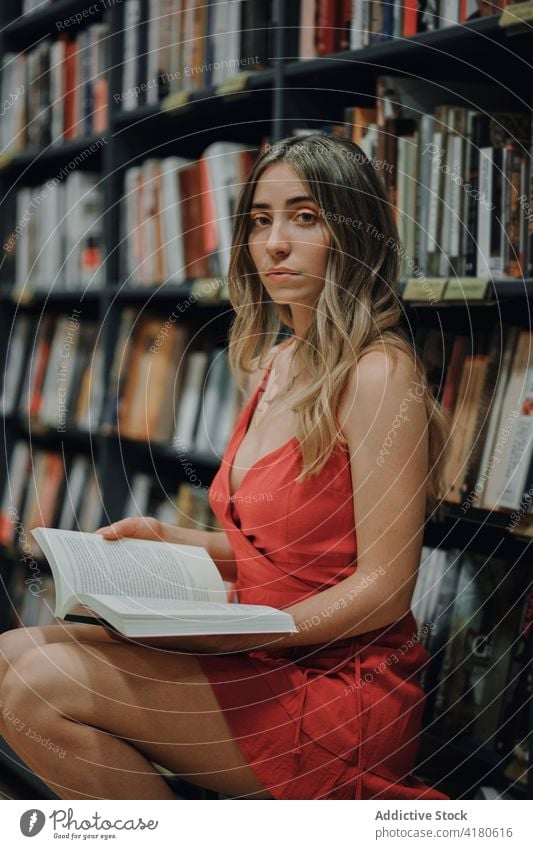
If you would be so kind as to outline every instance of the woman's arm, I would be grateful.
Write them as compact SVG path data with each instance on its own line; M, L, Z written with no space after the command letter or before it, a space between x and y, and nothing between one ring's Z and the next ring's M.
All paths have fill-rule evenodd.
M419 564L425 516L426 483L428 467L427 418L421 392L413 366L407 356L372 352L363 357L349 382L340 413L342 428L350 451L352 480L354 484L354 512L357 546L357 568L354 574L338 584L286 608L294 617L299 632L289 635L237 635L233 636L169 638L166 647L195 652L239 652L256 648L283 649L300 646L324 644L384 627L398 620L409 610Z

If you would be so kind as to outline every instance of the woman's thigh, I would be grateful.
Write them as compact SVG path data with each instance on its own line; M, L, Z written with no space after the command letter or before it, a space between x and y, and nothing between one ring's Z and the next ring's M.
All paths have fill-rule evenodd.
M111 638L108 642L80 643L74 640L43 644L25 652L6 675L0 689L0 700L23 719L33 717L33 723L50 723L41 730L52 736L59 723L69 726L67 732L75 735L76 729L66 719L98 729L126 740L150 760L203 786L229 794L271 798L248 765L235 740L208 681L194 655L118 643ZM102 735L102 757L105 762L105 735ZM16 734L12 733L13 740L16 748Z
M37 647L58 642L73 642L77 643L98 641L114 642L113 637L100 625L65 623L56 625L23 627L10 630L0 634L0 683L8 669L14 661L21 657L24 652Z

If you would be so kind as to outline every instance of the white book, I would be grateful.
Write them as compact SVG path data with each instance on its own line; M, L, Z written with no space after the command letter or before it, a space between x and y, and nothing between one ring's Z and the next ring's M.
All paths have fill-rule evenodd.
M138 96L135 90L137 83L138 51L138 43L141 14L141 0L128 0L125 6L124 17L124 57L122 67L122 92L121 107L125 112L136 108L138 104Z
M68 316L64 315L59 317L56 323L51 347L47 362L45 375L42 388L42 402L38 420L47 425L57 425L59 420L59 390L63 388L63 380L66 376L66 370L71 367L70 358L70 350L68 354L68 361L65 355L65 346L69 320Z
M51 92L51 145L63 144L64 134L65 75L63 64L65 60L66 47L64 40L57 40L51 45L50 59L51 65L50 70Z
M352 14L350 38L350 50L356 50L361 49L364 45L364 39L363 35L364 25L364 0L352 0ZM313 3L308 3L309 6L313 7Z
M15 281L17 294L23 291L27 285L30 272L30 251L29 226L30 222L20 224L20 231L17 238L15 254ZM31 217L30 205L32 200L32 190L29 188L23 188L17 192L16 210L17 222L25 222L26 212Z
M218 414L221 398L221 388L224 378L226 353L224 349L218 348L213 350L209 365L206 388L204 394L203 403L195 437L195 450L201 453L209 455L214 454L214 440L218 424Z
M146 104L158 104L158 88L157 84L159 60L159 43L161 20L161 0L148 0L148 45L147 68L147 78L148 86L146 92Z
M443 253L441 257L443 261L441 272L444 277L450 273L450 262L452 267L456 267L459 259L462 213L462 205L464 201L464 191L462 186L463 168L463 139L455 132L450 135L448 141L448 147L450 162L450 169L454 177L449 176L446 181L446 189L445 200L448 205L446 212L446 224L443 241Z
M214 562L204 547L130 538L106 540L101 535L39 527L30 530L48 560L54 581L56 598L55 617L72 621L86 621L102 624L131 638L191 635L253 633L291 633L297 630L292 616L286 612L262 605L235 605L226 602L226 587Z
M88 478L92 471L91 465L89 459L83 456L78 456L73 461L70 472L66 479L65 492L59 523L59 527L64 530L72 530L77 521L78 513L81 501L83 497Z
M477 233L477 256L476 277L492 277L490 268L491 254L491 212L490 208L492 200L493 147L485 147L479 149L479 187Z
M133 481L123 513L123 517L140 516L144 516L148 507L150 492L153 485L153 476L142 473L137 473L134 477Z
M533 450L533 416L530 412L533 408L533 355L530 355L529 366L526 374L525 383L520 394L519 405L520 415L517 420L511 442L511 448L505 473L505 487L499 500L499 506L510 509L519 509L525 489Z
M430 197L431 165L431 158L428 154L428 148L432 144L436 117L432 114L425 114L421 116L419 128L420 142L418 146L418 182L415 188L417 195L416 214L415 218L418 223L416 230L416 239L415 254L418 265L422 271L426 271L428 238L427 231L427 225L429 213Z
M62 285L63 277L63 260L62 247L63 243L60 234L64 225L61 223L64 215L62 206L64 195L61 191L61 183L52 183L47 190L47 196L39 207L36 215L37 227L37 247L38 253L34 278L34 288L50 292Z
M184 450L190 450L194 445L194 435L198 411L201 401L203 383L209 361L209 353L202 351L194 351L188 357L185 370L184 383L182 393L177 412L174 439Z
M104 354L102 346L96 348L92 360L91 367L93 376L91 382L91 397L87 415L85 418L81 418L77 425L81 428L92 432L99 427L101 422L105 397L106 384Z
M531 357L531 336L529 331L522 331L517 341L509 378L507 384L496 435L493 453L494 457L493 466L485 489L482 506L486 509L498 508L501 504L500 500L509 485L509 461L511 457L512 448L523 402L528 396L532 368Z
M219 413L218 426L215 433L213 445L217 456L222 456L225 450L233 428L238 401L238 395L237 386L228 371L228 379L225 384L224 393L221 404Z
M19 314L14 329L8 344L7 360L3 375L4 382L0 394L0 412L5 416L14 413L17 393L21 384L24 369L30 348L31 335L34 331L34 322L28 314Z
M80 505L78 517L78 526L80 531L87 532L93 532L101 523L100 519L102 512L102 494L95 475L91 473L84 493L84 497Z
M473 491L474 496L473 504L478 507L482 502L483 495L490 472L489 466L501 413L504 396L506 391L516 343L519 331L517 327L511 327L505 337L505 346L501 358L501 368L499 369L496 389L494 395L481 460L479 466L478 478Z
M9 466L9 469L4 488L0 512L4 517L10 508L18 511L20 506L29 471L31 468L31 457L29 444L24 441L18 441L13 450ZM13 518L13 522L21 517L15 514Z
M192 67L194 51L194 24L196 0L182 0L182 12L183 68L182 72L183 76L181 88L190 91L195 88L195 82L192 77ZM223 5L227 9L228 3Z
M87 285L97 288L104 283L104 266L102 262L94 272L82 265L82 253L87 248L89 240L93 239L96 245L102 247L102 185L99 175L85 172L73 171L66 180L66 221L65 234L67 242L67 255L65 261L65 288L76 291Z
M184 230L182 212L179 171L190 164L192 160L181 157L166 157L161 162L162 192L162 205L163 239L165 271L165 281L177 284L182 283L186 280L185 271Z
M207 147L202 155L206 158L209 180L212 190L216 219L217 243L217 274L224 277L227 273L231 251L233 224L233 212L241 186L240 182L239 153L245 150L249 150L249 146L243 144L231 142L215 142Z
M439 190L441 179L441 173L440 168L441 162L440 151L442 150L443 136L442 130L436 129L433 135L433 150L437 152L430 155L430 164L429 205L427 222L427 252L431 254L437 251L438 247L437 243L438 239L437 226L438 226Z
M126 170L125 179L125 194L124 198L126 207L125 235L126 247L125 253L127 261L126 270L126 285L140 282L139 270L141 259L141 229L140 206L137 193L141 176L141 167L135 166Z
M316 57L315 32L315 3L302 3L300 7L299 49L299 60L311 59ZM356 6L356 0L353 0L353 6Z
M219 0L213 15L213 62L214 66L211 79L211 85L215 87L219 85L227 78L240 71L228 60L238 61L240 57L241 23L241 0Z

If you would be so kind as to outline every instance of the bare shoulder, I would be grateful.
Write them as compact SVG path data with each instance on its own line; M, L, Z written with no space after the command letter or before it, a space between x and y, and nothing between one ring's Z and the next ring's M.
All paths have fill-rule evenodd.
M373 349L363 354L351 370L339 407L339 416L344 432L344 424L362 416L367 418L394 408L405 395L419 387L417 394L420 398L421 389L413 357L395 345L388 345L378 349Z

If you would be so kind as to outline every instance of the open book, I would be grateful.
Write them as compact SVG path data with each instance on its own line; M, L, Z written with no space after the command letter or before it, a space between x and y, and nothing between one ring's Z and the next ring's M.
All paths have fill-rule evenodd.
M56 592L55 617L69 621L99 623L115 629L127 637L156 637L186 635L291 633L297 631L292 615L267 606L226 603L226 587L215 564L204 547L130 538L107 540L98 534L39 527L30 531L50 564Z

